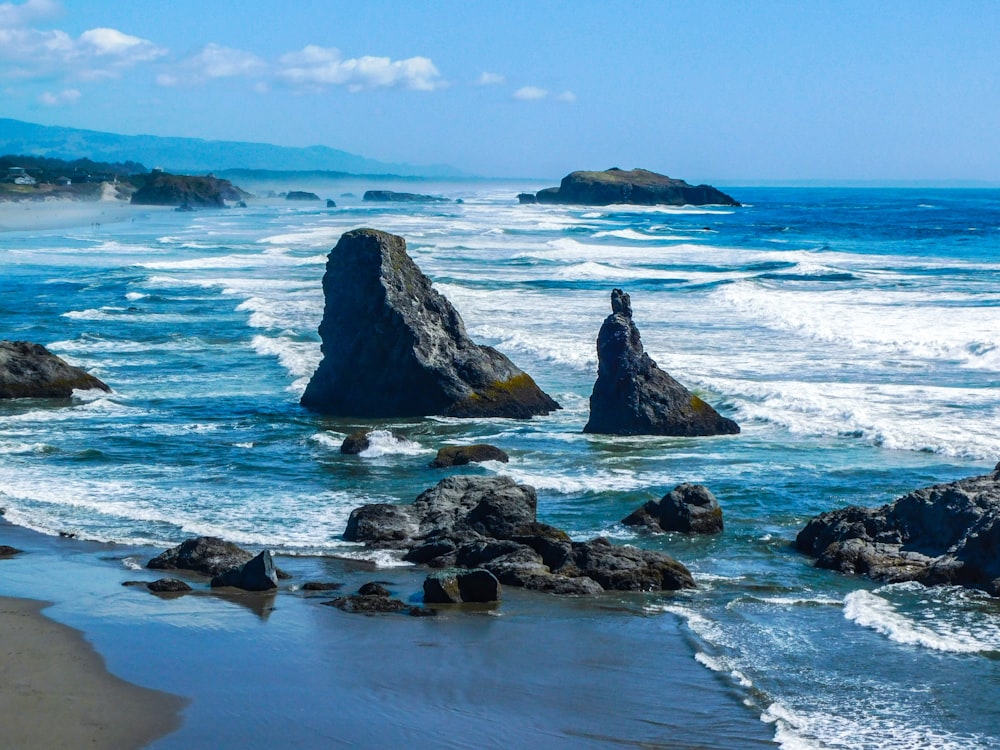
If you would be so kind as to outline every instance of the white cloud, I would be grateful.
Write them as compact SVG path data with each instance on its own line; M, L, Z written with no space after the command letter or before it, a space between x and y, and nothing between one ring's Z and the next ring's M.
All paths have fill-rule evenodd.
M501 85L506 82L506 78L503 75L490 72L482 72L476 81L476 85L483 86Z
M157 83L162 86L175 86L187 83L200 83L206 80L255 75L264 72L268 67L265 62L252 53L237 49L225 47L214 43L209 43L201 51L178 64L169 72L160 73L157 77Z
M38 101L44 105L49 106L58 106L75 103L81 96L81 92L76 89L65 89L57 93L45 92L38 97Z
M441 88L445 85L436 66L429 58L419 56L395 61L387 57L364 56L359 58L343 59L339 50L310 45L299 51L281 56L277 77L293 87L311 90L322 90L329 87L346 86L352 92L380 88L405 88L413 90L430 91Z
M45 20L61 15L62 11L60 4L51 0L29 0L18 6L10 2L0 3L0 28L8 28L25 26L36 21Z
M30 0L22 5L0 4L0 77L22 79L61 78L84 80L91 80L118 76L123 69L161 57L166 51L152 42L111 28L97 28L86 31L75 39L62 30L34 28L32 23L50 18L61 12L61 7L50 0Z
M568 90L561 93L555 97L559 101L568 103L572 103L576 102L577 98L576 94L573 92Z
M524 86L513 93L513 98L524 101L535 101L544 99L549 96L549 92L545 89L534 86Z

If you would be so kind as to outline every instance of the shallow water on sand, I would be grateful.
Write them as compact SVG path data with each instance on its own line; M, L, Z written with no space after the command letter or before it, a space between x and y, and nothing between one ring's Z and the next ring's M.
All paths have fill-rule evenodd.
M808 516L849 503L875 505L920 486L987 472L1000 457L1000 195L998 191L745 189L732 191L743 209L515 206L511 195L526 186L453 183L419 188L464 200L463 204L373 205L319 187L341 204L333 210L268 203L216 213L152 213L118 225L0 235L0 308L7 338L38 341L111 384L114 394L82 394L67 407L27 401L0 404L0 502L11 522L39 530L132 544L168 545L195 534L212 534L293 554L363 554L339 539L351 508L368 501L408 501L442 476L425 466L442 444L484 440L507 450L512 462L466 469L469 473L508 474L539 489L539 517L583 539L598 535L666 551L692 567L699 591L645 603L640 620L682 621L691 658L737 693L787 747L887 748L992 746L1000 737L997 605L977 593L879 585L818 570L788 546ZM505 352L565 407L561 412L531 421L434 419L378 423L407 437L405 442L386 437L360 457L339 455L341 438L364 423L319 417L300 410L296 402L318 362L324 257L343 231L367 225L404 235L416 262L459 309L472 336ZM583 436L596 366L594 342L614 285L628 290L646 349L659 364L743 427L742 435L704 439ZM705 482L722 502L727 530L718 538L640 537L617 521L681 481Z

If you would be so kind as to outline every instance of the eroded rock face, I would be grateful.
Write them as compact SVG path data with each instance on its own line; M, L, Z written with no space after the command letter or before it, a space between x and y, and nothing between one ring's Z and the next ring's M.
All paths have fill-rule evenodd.
M605 319L598 336L597 345L599 363L598 376L590 400L590 418L583 432L624 435L650 435L701 436L739 433L740 428L734 421L726 418L660 368L644 351L639 332L633 321L629 295L616 288L611 293L612 314Z
M406 242L400 237L370 228L345 233L331 252L323 282L326 305L320 332L324 357L301 399L302 406L325 414L366 418L441 415L461 417L498 417L527 418L556 410L560 406L540 389L530 377L494 348L475 344L467 334L462 319L447 299L432 288L431 283L406 253Z
M607 589L639 591L650 590L672 590L695 587L688 569L664 553L614 545L603 539L574 543L564 531L536 521L537 500L534 489L505 477L452 476L420 495L411 505L371 504L353 510L343 538L365 543L371 547L405 551L405 560L438 568L484 569L503 584L562 594L595 594Z
M265 550L244 564L233 567L212 579L210 587L234 587L249 591L269 591L277 588L277 573L270 551Z
M811 520L796 538L796 548L817 558L816 566L893 582L916 581L926 585L955 584L983 590L994 596L1000 596L1000 467L999 463L992 473L917 490L877 509L853 506L825 513Z
M189 570L213 577L218 576L233 568L240 567L253 558L254 554L234 544L215 537L198 537L187 540L181 544L162 553L147 564L147 568L162 570Z
M70 398L75 389L84 390L97 389L110 392L110 388L97 378L76 367L70 365L41 345L23 341L0 341L0 399L21 398Z
M576 204L589 205L632 204L645 205L715 205L740 206L739 201L709 185L692 186L685 181L642 169L624 170L613 168L605 171L576 171L564 177L558 188L548 188L536 193L535 198L538 203Z
M676 487L659 501L650 501L621 521L624 525L645 527L654 532L666 532L675 531L698 534L715 534L723 531L723 519L721 507L713 494L703 485L684 483Z

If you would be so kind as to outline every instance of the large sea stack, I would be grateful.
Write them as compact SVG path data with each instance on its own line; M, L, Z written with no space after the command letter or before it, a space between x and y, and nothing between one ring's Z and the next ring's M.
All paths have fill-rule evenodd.
M604 171L576 171L563 178L558 188L549 188L539 191L532 202L566 204L597 205L624 204L649 205L714 205L737 206L742 205L730 196L709 185L692 186L685 181L642 169L624 170L614 168Z
M462 417L495 417L528 418L561 408L530 377L494 348L475 344L467 334L461 316L408 256L404 238L372 229L359 229L344 234L330 253L323 281L325 312L319 328L324 356L300 401L306 408L329 415L370 418L439 415Z
M106 384L79 368L70 365L41 345L23 341L0 341L0 399L23 398L70 398L74 390L98 389L105 391L111 390Z
M630 297L620 289L614 289L611 294L612 314L605 319L598 336L597 345L599 363L598 376L590 400L590 418L583 432L625 435L701 436L739 433L740 429L735 422L720 415L717 411L662 370L644 351L639 332L632 319Z
M981 589L993 596L1000 595L1000 469L999 463L992 473L916 490L880 508L850 506L814 517L796 537L796 548L817 558L816 566L890 582L916 581L926 585L951 584Z

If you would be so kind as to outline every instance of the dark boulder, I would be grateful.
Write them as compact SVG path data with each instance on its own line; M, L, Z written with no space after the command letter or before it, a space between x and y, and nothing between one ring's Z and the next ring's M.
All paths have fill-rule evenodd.
M434 196L404 192L399 192L384 190L367 190L363 196L363 201L374 202L451 202L446 198Z
M548 188L538 192L535 197L538 203L594 205L626 204L649 205L713 205L740 206L739 201L709 185L692 186L683 180L670 178L664 175L641 169L626 171L616 168L603 171L576 171L564 177L559 188Z
M343 583L333 582L312 581L310 582L305 582L302 586L302 591L330 591L337 590L343 587Z
M439 568L482 568L503 584L563 594L586 595L609 589L639 591L680 589L695 586L690 574L685 567L664 553L615 546L602 539L575 544L564 531L536 521L537 500L534 489L505 477L451 476L424 492L410 505L375 504L356 508L351 515L343 538L375 548L401 550L408 561Z
M332 199L327 199L326 202L326 207L329 208L335 208L336 206L336 202Z
M622 523L629 526L643 526L652 531L659 532L677 531L698 534L716 534L723 530L722 510L716 498L707 488L702 485L684 483L677 486L659 501L650 501L624 519Z
M342 443L339 451L343 454L355 455L359 454L371 447L371 437L373 433L378 433L390 435L394 440L404 440L403 436L393 432L371 429L365 429L356 431L347 436Z
M397 599L392 598L388 590L380 584L372 582L363 585L356 594L337 598L322 604L332 606L349 613L372 614L393 613L404 612L413 616L431 616L436 613L432 610L411 606Z
M192 591L192 587L185 582L174 578L162 578L147 584L148 590L154 593L184 593Z
M187 540L181 544L162 553L147 564L147 568L163 570L188 570L215 577L233 568L241 566L254 557L253 553L241 548L234 544L215 537L198 537Z
M822 514L812 519L796 537L796 548L817 558L816 566L890 582L915 581L928 585L954 584L983 590L993 596L1000 596L1000 467L999 463L993 473L916 490L876 509L851 506Z
M324 356L301 400L303 407L331 415L372 418L441 415L461 417L500 417L527 418L559 409L559 405L537 387L533 380L493 347L476 345L469 337L461 317L448 300L432 288L431 282L408 256L403 238L368 228L345 233L330 254L323 282L326 304L320 331Z
M38 344L22 341L0 341L0 399L23 398L70 398L75 389L84 390L97 389L110 392L110 388L100 380L78 368L70 365Z
M277 572L270 552L265 550L244 564L234 567L215 577L211 581L211 587L234 587L249 591L265 591L277 589Z
M21 553L23 551L12 546L4 545L0 545L0 558L12 557L13 556Z
M286 200L295 201L319 201L320 199L318 195L314 193L306 191L289 191L285 197Z
M519 193L517 197L520 204L536 204L538 201L534 193Z
M644 351L639 332L633 321L629 295L616 288L611 293L612 314L605 319L597 338L598 376L590 400L590 418L583 432L624 435L701 436L738 433L741 429L735 422L718 414L716 410L661 369Z
M425 604L441 603L487 603L501 601L501 584L493 574L483 569L459 571L454 570L441 572L430 575L425 579L423 586Z
M428 465L433 468L445 468L453 466L458 466L487 461L498 461L504 463L509 462L509 456L502 450L494 446L486 444L474 444L465 446L447 446L439 449L436 458Z

